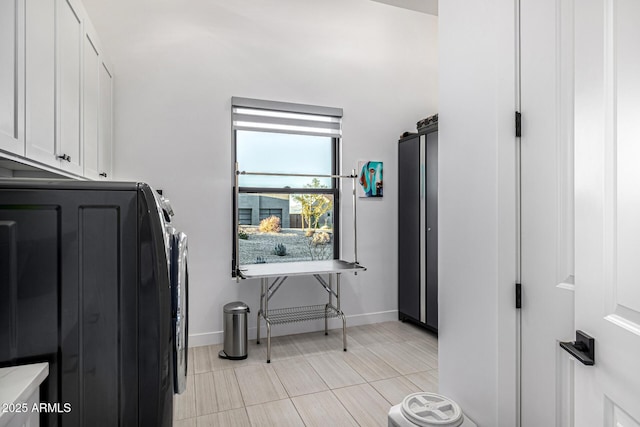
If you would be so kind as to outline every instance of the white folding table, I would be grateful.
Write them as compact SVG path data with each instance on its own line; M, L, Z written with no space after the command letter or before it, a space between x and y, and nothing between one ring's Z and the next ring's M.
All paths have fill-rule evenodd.
M347 351L346 324L346 319L340 305L340 278L342 273L356 273L366 268L356 263L339 260L324 260L322 261L309 261L285 263L261 264L255 264L240 267L239 274L244 279L261 279L260 308L257 315L257 343L260 344L261 317L265 320L267 335L267 363L270 363L271 355L271 325L291 323L310 320L325 319L325 335L328 334L328 318L341 318L343 325L343 350ZM328 302L324 304L274 309L269 309L269 301L287 279L294 276L312 276L328 292ZM327 281L322 275L328 275ZM334 276L336 288L333 288Z

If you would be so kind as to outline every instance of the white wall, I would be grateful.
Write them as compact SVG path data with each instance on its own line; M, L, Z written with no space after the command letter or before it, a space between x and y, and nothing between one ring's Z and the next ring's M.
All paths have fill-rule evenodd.
M516 77L515 2L508 0L486 0L475 2L463 0L446 0L439 4L439 97L440 101L439 168L439 352L440 392L453 398L479 426L516 426L516 312L514 306L514 286L516 279L516 141L514 129L514 113L516 109Z
M254 334L259 282L246 281L238 284L230 279L231 261L232 185L230 98L237 96L344 108L343 171L348 172L362 159L381 160L385 163L385 199L359 203L359 259L369 270L357 276L346 276L343 282L343 306L351 324L397 318L397 138L404 130L415 130L415 122L437 111L437 17L365 0L263 0L196 0L188 2L173 0L83 0L115 66L115 178L144 180L163 190L173 203L177 227L189 234L190 260L190 343L201 344L221 341L223 304L241 299L251 306L250 325ZM323 292L317 285L299 287L287 282L287 293L273 299L273 305L313 304ZM319 324L299 324L275 329L273 334L317 328ZM350 222L351 201L347 190L343 197L345 225ZM350 231L345 226L343 253L351 257Z

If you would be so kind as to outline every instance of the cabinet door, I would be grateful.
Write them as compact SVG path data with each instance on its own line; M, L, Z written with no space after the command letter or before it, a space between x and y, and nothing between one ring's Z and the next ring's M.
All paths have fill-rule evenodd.
M81 207L77 210L77 233L80 250L78 258L82 296L76 304L80 312L78 318L81 327L77 328L82 364L78 372L82 403L78 426L113 426L138 425L137 420L132 419L135 403L121 401L123 395L135 400L135 391L131 389L132 379L125 377L125 373L135 371L126 356L131 354L135 326L127 321L135 318L136 309L135 304L124 299L135 297L135 272L136 249L135 242L136 230L135 214L131 215L135 207L135 192L108 192L100 191L92 197L85 197L85 201L94 200L89 209Z
M438 132L427 133L426 144L426 324L432 328L437 329L438 323L438 215Z
M399 290L398 305L400 318L407 316L420 320L420 204L421 190L420 151L419 137L399 143L398 183L399 187L398 200L398 234L398 286Z
M57 28L57 39L56 54L58 70L58 89L57 93L58 115L57 155L65 157L61 162L61 168L79 175L83 174L82 159L81 116L82 112L81 105L81 58L83 42L82 24L80 16L68 0L58 0Z
M49 402L71 403L71 412L63 414L53 412L40 414L42 425L71 427L84 426L138 426L138 401L148 396L138 397L137 294L137 250L136 191L76 191L72 198L65 191L23 189L4 193L0 199L0 219L6 226L0 226L0 282L3 292L0 302L0 364L27 363L37 357L46 357L50 364L50 374L42 386ZM20 271L9 285L3 278L9 252L16 252L14 264ZM12 317L8 307L14 306L19 315ZM11 345L11 336L17 332L17 340ZM17 250L6 250L12 243ZM154 283L154 277L150 276L147 283ZM154 247L147 243L149 253Z
M25 155L29 158L53 166L59 166L59 161L56 157L55 134L55 8L57 0L27 0L25 5L26 11L26 60L25 69L26 77L25 94L26 106Z
M23 94L21 80L23 68L22 54L23 32L22 20L21 18L23 3L16 0L1 0L0 5L0 149L17 154L24 154L24 139L21 112L22 98Z
M84 45L83 74L84 78L83 91L83 127L84 169L84 175L89 178L97 179L98 177L99 123L100 81L100 69L101 63L99 55L88 33L84 38Z
M112 99L113 83L113 77L106 65L103 62L100 67L100 112L98 142L99 140L99 173L102 178L111 178L113 167L112 161L113 139L113 103Z

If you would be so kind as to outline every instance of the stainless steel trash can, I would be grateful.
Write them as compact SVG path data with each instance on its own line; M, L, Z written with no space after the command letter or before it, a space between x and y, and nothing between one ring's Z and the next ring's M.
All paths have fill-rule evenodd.
M220 358L235 360L247 359L247 331L248 327L247 319L247 315L250 311L248 306L243 302L238 301L229 303L224 306L224 344L223 349L219 353Z

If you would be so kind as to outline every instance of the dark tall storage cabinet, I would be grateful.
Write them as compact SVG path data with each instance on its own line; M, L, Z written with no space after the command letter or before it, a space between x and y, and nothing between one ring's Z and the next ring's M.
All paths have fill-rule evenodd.
M438 256L437 252L438 232L437 210L438 206L438 132L437 123L423 131L399 140L399 172L398 182L399 186L398 205L399 222L398 235L398 269L398 299L400 320L410 320L437 332L438 324Z

